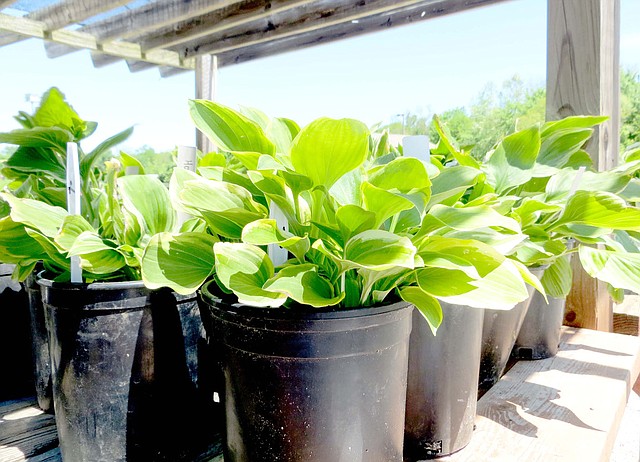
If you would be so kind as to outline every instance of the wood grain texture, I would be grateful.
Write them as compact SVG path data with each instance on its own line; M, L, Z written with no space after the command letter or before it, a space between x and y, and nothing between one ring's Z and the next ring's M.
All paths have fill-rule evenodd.
M236 0L162 0L143 5L92 23L79 29L80 31L94 35L98 41L102 41L139 36L148 31L170 26L193 17L205 14L232 5ZM45 45L48 58L56 58L72 52L77 49L63 45L50 43Z
M619 150L619 56L620 0L548 0L547 106L546 111L547 120L556 120L572 115L607 115L609 119L594 130L594 135L585 147L598 169L603 170L616 164ZM589 277L582 269L578 261L574 259L572 266L574 270L573 289L567 298L565 324L608 331L612 329L612 304L605 285Z
M623 335L564 327L559 353L556 357L535 361L520 361L490 390L478 402L477 428L469 445L458 453L440 460L450 462L574 461L578 462L607 461L612 449L632 385L640 372L640 339Z
M54 416L43 412L38 408L34 399L29 399L0 404L0 462L15 462L27 460L35 462L60 459L50 458L55 457L58 440Z
M313 31L285 37L272 37L272 40L222 53L217 54L219 68L277 54L309 47L375 32L380 32L384 30L470 9L497 3L505 0L440 0L432 1L404 8L397 8L381 14L377 14L359 19L355 22L340 23L332 26L326 26Z

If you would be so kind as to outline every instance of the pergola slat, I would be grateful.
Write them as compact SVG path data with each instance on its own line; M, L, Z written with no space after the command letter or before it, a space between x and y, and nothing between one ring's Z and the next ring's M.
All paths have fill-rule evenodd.
M161 47L168 48L185 42L191 41L257 20L291 9L319 2L315 0L274 0L268 3L251 1L240 1L231 7L205 15L177 24L173 27L161 29L137 39L144 50Z
M98 41L104 41L116 39L124 39L140 35L140 34L175 24L188 19L227 7L235 2L235 0L165 0L144 5L140 7L102 20L81 28L80 31L94 35ZM56 58L75 51L77 49L58 44L48 44L47 49L48 58Z
M40 9L26 15L26 19L42 22L46 31L50 31L63 28L126 4L132 0L66 0ZM20 35L6 33L0 35L0 47L23 40L25 37Z
M103 44L98 44L94 37L85 33L63 29L48 32L46 25L39 21L16 17L0 13L0 28L22 36L40 38L68 45L91 50L124 58L147 61L155 64L179 67L188 66L175 51L165 50L154 50L144 53L138 44L122 41Z
M425 7L424 2L396 10L390 13L386 12L359 19L354 23L349 21L294 35L288 34L282 38L271 36L271 40L262 40L251 46L232 48L229 51L218 53L218 68L249 61L255 59L304 48L345 38L353 37L380 30L404 25L464 10L473 7L478 7L500 2L505 0L475 0L471 1L451 0L430 1Z

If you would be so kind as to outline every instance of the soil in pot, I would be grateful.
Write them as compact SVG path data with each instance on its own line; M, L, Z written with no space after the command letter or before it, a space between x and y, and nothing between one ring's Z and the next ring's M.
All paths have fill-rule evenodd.
M392 462L402 460L408 344L413 307L403 302L381 307L337 311L321 310L265 309L225 304L209 292L206 285L201 292L201 306L211 312L211 339L218 344L225 381L223 398L226 414L225 462L332 461Z
M13 281L11 275L15 265L0 264L0 351L2 355L2 378L0 378L0 401L4 401L34 396L35 392L32 353L32 338L27 294L22 284Z
M413 312L413 326L410 338L404 451L405 462L411 462L446 456L466 447L472 438L477 405L478 385L483 318L483 310L441 302L444 317L435 337L418 309Z
M499 381L505 371L515 343L532 300L534 290L533 286L528 286L529 297L510 310L499 310L485 309L482 333L482 344L479 380L479 394L483 394ZM541 278L546 267L528 268L536 277Z
M58 284L46 279L38 279L42 292L51 350L54 406L61 451L64 462L87 461L170 461L191 460L208 445L211 433L207 427L213 420L208 419L208 404L201 402L198 392L198 345L204 340L204 331L200 322L195 297L181 297L168 290L150 291L140 282L125 282L82 284Z

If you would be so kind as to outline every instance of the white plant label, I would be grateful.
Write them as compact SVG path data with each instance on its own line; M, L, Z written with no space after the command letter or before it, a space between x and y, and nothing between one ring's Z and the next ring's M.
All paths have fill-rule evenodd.
M177 166L184 169L192 172L196 172L197 162L197 151L195 147L191 146L178 146L177 162Z
M403 137L402 145L403 147L403 156L416 158L430 164L429 138L425 135L416 135L414 136L407 136Z
M176 162L178 167L192 172L196 172L197 164L197 151L195 147L191 146L178 146L178 150ZM188 214L182 211L178 211L177 215L178 223L180 226L192 217Z
M79 163L78 148L76 143L69 142L67 146L66 184L67 190L67 207L70 215L81 215L81 189ZM82 273L79 256L72 256L70 264L71 280L72 283L82 283Z
M288 251L277 244L270 244L268 247L268 254L275 267L284 264L288 259ZM275 220L278 228L285 231L288 231L288 220L282 211L275 203L271 202L270 207L270 218Z
M125 169L125 175L135 175L139 174L139 167L137 166L127 166Z

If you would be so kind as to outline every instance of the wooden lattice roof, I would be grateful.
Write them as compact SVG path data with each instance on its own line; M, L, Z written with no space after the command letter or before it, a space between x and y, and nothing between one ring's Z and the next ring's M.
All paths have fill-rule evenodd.
M499 2L504 0L183 0L65 0L56 2L48 0L0 0L0 47L32 37L44 40L47 54L52 59L83 49L89 50L95 68L125 59L132 72L157 67L163 77L195 68L196 58L203 55L217 55L218 68L280 53L427 19L480 6Z

